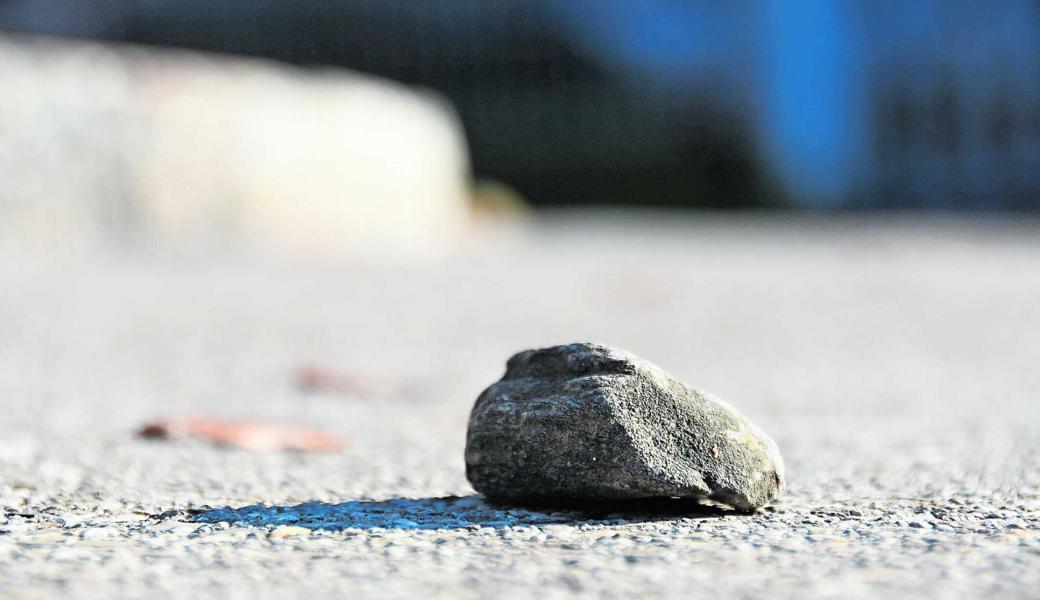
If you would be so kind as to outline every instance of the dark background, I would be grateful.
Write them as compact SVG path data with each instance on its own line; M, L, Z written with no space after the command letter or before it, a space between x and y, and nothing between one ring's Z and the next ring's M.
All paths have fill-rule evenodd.
M477 175L509 183L536 205L613 204L714 207L890 208L1040 210L1040 2L835 2L812 0L802 2L598 1L254 0L0 0L0 28L264 57L295 64L343 66L434 89L450 99L463 120Z

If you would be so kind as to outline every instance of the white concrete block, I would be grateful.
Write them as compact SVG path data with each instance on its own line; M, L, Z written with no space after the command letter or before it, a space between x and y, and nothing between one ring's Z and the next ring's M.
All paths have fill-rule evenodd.
M365 256L390 258L435 256L449 250L467 226L470 174L461 127L448 105L436 96L384 80L342 70L306 70L260 61L188 53L0 36L0 244L30 244L59 249L122 247L185 251L242 251L294 256Z

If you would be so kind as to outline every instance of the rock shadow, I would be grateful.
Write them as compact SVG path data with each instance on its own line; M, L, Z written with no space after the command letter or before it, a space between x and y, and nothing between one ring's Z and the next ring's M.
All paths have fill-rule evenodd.
M733 511L687 499L650 499L601 505L520 507L489 503L481 494L433 498L395 498L379 501L351 501L340 503L311 502L288 506L252 505L238 508L226 507L193 512L189 519L202 523L225 522L238 525L265 526L291 525L320 530L372 529L456 529L482 527L502 528L506 527L588 523L619 524L683 518L717 518L737 514Z

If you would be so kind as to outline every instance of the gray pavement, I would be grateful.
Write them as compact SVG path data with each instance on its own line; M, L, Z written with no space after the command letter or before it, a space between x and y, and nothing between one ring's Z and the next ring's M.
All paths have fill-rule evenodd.
M45 259L9 252L0 261L0 593L7 597L551 597L578 594L601 596L834 597L1033 597L1040 583L1040 222L1009 219L825 219L572 213L547 217L523 227L486 228L449 259L409 265L264 263L231 258L118 255ZM775 439L786 461L788 488L778 502L753 516L679 512L669 505L575 512L494 507L475 496L465 480L462 454L468 409L482 388L500 377L505 359L517 349L590 339L628 349L732 403ZM134 428L156 417L203 414L314 425L347 438L351 447L337 454L252 453L188 441L136 440ZM293 369L309 362L408 385L407 395L303 393L293 386Z

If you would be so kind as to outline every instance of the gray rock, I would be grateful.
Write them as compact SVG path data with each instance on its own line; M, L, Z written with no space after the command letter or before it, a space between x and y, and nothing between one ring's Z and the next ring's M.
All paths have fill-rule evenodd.
M577 343L521 352L509 359L505 375L481 394L471 412L465 456L468 481L491 500L504 503L582 503L665 497L708 499L750 512L771 502L784 487L784 465L774 442L725 402L674 379L654 365L626 352L597 344Z

